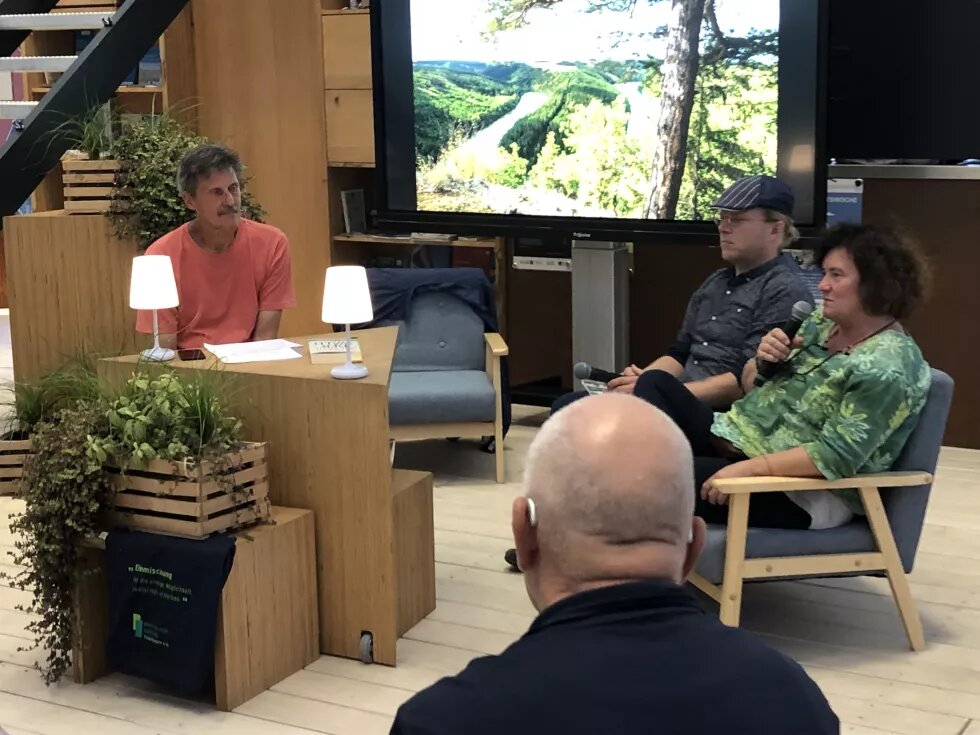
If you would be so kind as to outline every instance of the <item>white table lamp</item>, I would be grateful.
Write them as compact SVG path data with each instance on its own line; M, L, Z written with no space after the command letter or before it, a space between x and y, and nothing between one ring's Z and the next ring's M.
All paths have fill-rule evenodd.
M159 343L159 330L157 310L178 307L179 299L171 259L165 255L144 255L133 258L129 304L131 308L141 310L153 310L153 324L154 346L142 352L141 356L144 360L167 361L174 359L175 355L174 350L161 347Z
M332 368L331 375L336 379L355 379L364 377L369 373L365 365L355 365L351 358L351 349L352 345L350 325L368 322L373 319L373 312L365 267L359 266L334 266L326 269L322 314L322 320L326 323L346 324L346 364Z

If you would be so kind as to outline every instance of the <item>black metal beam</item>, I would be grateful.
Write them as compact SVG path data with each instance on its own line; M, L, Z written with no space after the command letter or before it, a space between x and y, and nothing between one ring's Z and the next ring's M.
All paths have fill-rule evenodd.
M111 99L122 82L187 4L188 0L125 0L115 17L114 25L100 31L28 116L17 126L20 130L0 150L0 217L14 213L41 182L46 174L56 166L70 143L51 132L69 116L78 115Z
M0 15L37 14L47 13L57 5L58 0L0 0ZM9 57L26 39L31 31L0 31L0 57Z

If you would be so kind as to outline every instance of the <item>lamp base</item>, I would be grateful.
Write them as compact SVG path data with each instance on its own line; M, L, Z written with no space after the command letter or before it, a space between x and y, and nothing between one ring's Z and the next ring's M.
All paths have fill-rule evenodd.
M344 364L332 368L331 372L332 378L345 380L350 379L359 379L367 376L368 370L365 366L356 364Z
M145 361L159 361L161 362L173 360L176 356L176 352L171 349L160 347L156 347L144 350L140 354L141 359Z

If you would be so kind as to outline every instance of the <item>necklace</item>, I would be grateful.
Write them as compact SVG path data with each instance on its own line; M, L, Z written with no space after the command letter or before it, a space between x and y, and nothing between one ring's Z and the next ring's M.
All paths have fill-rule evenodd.
M892 320L858 340L854 341L843 348L832 353L830 355L841 353L846 355L850 355L852 350L857 346L880 333L887 330L897 323L897 318ZM839 334L840 326L835 326L833 334L828 335L828 341L833 338L835 334Z
M842 349L831 352L822 360L815 365L804 371L793 371L793 377L803 377L811 373L825 364L826 362L840 354L849 356L854 348L871 338L884 331L890 328L897 323L897 319L892 319L891 321L860 339L848 345ZM793 361L797 357L805 352L807 348L804 348L791 358ZM829 340L831 335L827 335ZM839 330L839 327L834 328Z

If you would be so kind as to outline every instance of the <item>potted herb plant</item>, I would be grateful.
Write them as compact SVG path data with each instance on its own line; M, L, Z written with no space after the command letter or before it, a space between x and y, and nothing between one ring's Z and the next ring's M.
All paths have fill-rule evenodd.
M80 361L70 363L32 383L14 383L12 390L12 400L6 405L8 416L0 425L0 495L15 495L20 493L25 462L32 452L32 435L38 424L52 419L62 409L72 407L79 401L98 399L103 393L103 387L91 367Z
M120 162L112 158L110 151L114 135L119 125L119 115L109 104L95 106L77 116L71 116L53 129L52 135L69 142L70 148L62 157L62 166L65 208L67 212L84 214L108 212L113 201L119 209L126 196L123 174L125 169Z

